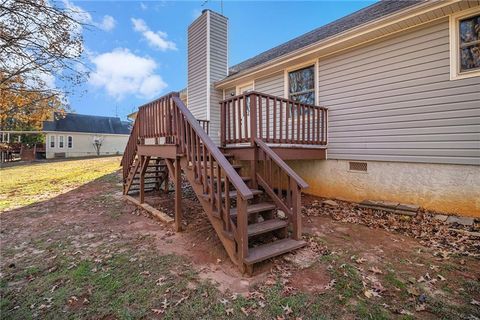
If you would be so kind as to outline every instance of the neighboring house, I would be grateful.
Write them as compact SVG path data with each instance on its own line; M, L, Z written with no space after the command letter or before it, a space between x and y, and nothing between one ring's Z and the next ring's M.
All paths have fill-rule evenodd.
M46 158L65 157L79 157L101 155L108 155L123 154L130 132L130 123L122 121L116 117L109 117L86 115L68 113L63 116L55 114L53 121L45 121L43 124L43 131L46 136Z
M369 199L418 204L428 209L480 217L480 1L381 1L357 12L312 31L228 68L228 18L207 9L188 29L188 107L196 118L210 120L210 137L220 145L221 127L220 101L253 90L259 92L328 108L328 144L326 148L326 160L302 160L289 162L293 169L309 183L306 193L354 201ZM295 17L277 17L295 23Z

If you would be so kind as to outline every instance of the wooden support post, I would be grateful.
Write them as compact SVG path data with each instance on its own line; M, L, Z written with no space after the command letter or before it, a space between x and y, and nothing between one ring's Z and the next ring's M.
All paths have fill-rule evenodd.
M293 180L294 179L290 179L290 187L293 192L292 193L292 200L293 208L292 212L293 214L292 218L293 228L293 238L296 240L301 240L302 238L302 228L301 201L301 190Z
M177 232L183 231L182 230L182 210L181 201L182 197L181 178L181 172L180 159L176 157L175 162L175 169L174 167L175 173L174 177L175 181L175 228Z
M145 191L145 174L148 167L148 164L150 160L150 156L140 156L141 169L140 172L140 204L142 204L144 203Z
M244 264L245 259L248 255L248 223L247 204L247 200L244 200L239 194L237 197L237 235L238 257L239 263Z

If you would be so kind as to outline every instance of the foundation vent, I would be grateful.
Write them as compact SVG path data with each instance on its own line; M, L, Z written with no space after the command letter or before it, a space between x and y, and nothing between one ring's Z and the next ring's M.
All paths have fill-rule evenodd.
M367 172L368 167L367 166L367 162L349 162L349 171L362 172Z

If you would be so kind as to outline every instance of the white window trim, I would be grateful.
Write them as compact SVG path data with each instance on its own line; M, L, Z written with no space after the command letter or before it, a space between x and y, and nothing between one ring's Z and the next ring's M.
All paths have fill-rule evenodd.
M65 147L65 137L62 135L58 137L58 145L59 149L64 149ZM61 143L62 141L62 145Z
M238 95L243 94L240 92L240 88L248 86L251 86L253 92L255 89L255 81L253 80L246 82L240 84L236 86L235 91L236 91L236 95Z
M319 66L318 59L315 59L310 61L292 66L285 69L284 70L284 97L285 99L289 99L289 92L288 87L289 89L288 76L289 72L291 72L297 70L302 69L309 66L314 66L314 91L315 89L314 98L315 100L314 105L318 105L319 99L319 83L318 70Z
M473 8L456 13L449 16L449 28L450 36L449 40L450 44L450 80L454 80L480 76L480 70L475 70L463 72L460 72L459 47L459 21L470 16L476 15L480 13L480 8L478 7Z
M56 148L56 137L55 135L51 135L50 138L49 142L48 144L49 148L54 149ZM52 143L53 140L53 148L51 144Z
M73 136L67 136L67 147L68 149L72 149L73 147ZM71 145L70 147L69 145L69 139L70 137L72 142Z

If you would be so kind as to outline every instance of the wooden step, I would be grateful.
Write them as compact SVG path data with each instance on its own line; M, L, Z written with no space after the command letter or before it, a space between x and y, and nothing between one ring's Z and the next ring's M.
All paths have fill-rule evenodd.
M262 203L253 204L249 204L247 207L247 213L250 214L254 213L258 213L275 209L276 208L275 204L266 202L260 202ZM232 208L230 211L232 217L237 215L237 208Z
M288 226L288 222L284 220L278 219L269 219L271 220L266 220L261 222L248 225L248 236L254 236L270 232L276 230L284 228Z
M254 189L250 189L252 193L254 196L257 195L263 194L263 192L262 190ZM235 190L229 192L229 198L237 198L237 191ZM202 195L202 197L206 200L210 199L208 198L210 197L206 194ZM222 199L225 198L225 192L222 192L221 197L222 195Z
M302 247L306 245L306 242L304 241L287 238L288 239L282 239L253 248L249 248L249 253L244 262L245 264L250 265L257 263L276 256L289 252Z
M239 164L231 164L232 167L237 170L238 169L244 168L243 167L243 166ZM194 167L190 164L188 167L188 169L192 169ZM210 166L208 164L207 166L207 170L210 170ZM214 170L218 169L217 168L216 164L215 166L214 164ZM204 167L202 164L201 167L202 171L204 168Z

